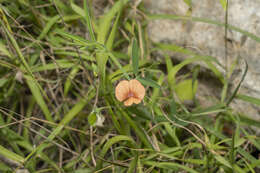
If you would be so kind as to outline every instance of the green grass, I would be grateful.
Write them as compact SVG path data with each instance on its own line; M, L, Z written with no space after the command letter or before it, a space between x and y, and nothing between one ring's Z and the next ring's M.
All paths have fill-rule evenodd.
M80 1L50 0L27 1L23 0L16 1L2 0L0 7L1 34L0 45L0 172L15 172L20 169L26 169L30 172L69 172L82 173L93 172L136 173L205 172L239 172L243 173L259 171L260 167L258 156L260 148L260 140L251 127L259 128L260 123L233 109L229 106L236 98L259 107L260 99L244 95L238 91L247 71L248 66L243 69L244 73L239 84L234 91L229 91L228 85L230 75L221 74L220 69L225 69L225 65L219 63L215 57L200 54L174 44L152 43L146 31L146 23L150 20L162 20L167 19L200 22L227 28L245 35L259 43L260 38L253 34L231 25L226 25L222 22L190 17L158 14L152 15L142 11L148 18L143 18L137 10L143 10L143 3L134 9L133 3L127 0L116 0L113 5L108 1L104 4L105 12L95 17L93 10L93 1L84 0ZM194 62L203 62L214 76L211 76L222 85L222 91L218 96L219 100L213 99L214 103L208 107L204 107L198 103L196 98L197 86L200 81L200 65L196 66L181 76L179 72ZM141 104L126 107L115 98L115 86L120 80L137 78L146 88L146 95ZM187 59L174 65L168 52L177 52L189 57ZM155 51L161 51L164 56L153 62L153 56ZM195 103L193 107L183 103L186 98ZM233 69L228 69L231 75ZM191 1L185 1L188 5ZM225 9L226 5L221 1Z

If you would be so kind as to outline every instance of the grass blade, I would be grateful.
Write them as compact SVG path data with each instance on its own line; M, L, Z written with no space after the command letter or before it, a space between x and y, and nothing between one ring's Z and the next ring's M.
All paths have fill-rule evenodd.
M236 97L236 98L250 103L260 106L260 99L258 98L253 97L241 94L237 94Z
M118 30L118 26L119 20L121 13L120 11L117 16L111 31L106 43L106 46L109 51L111 51L113 47L114 39L115 41L116 34Z
M58 125L47 138L48 141L51 141L61 132L65 125L69 123L84 107L88 102L89 101L95 96L95 92L93 92L93 89L90 89L88 94L87 95L87 100L85 97L79 100L73 107L64 117ZM47 147L46 143L42 143L33 150L25 159L27 162L35 152L40 152L46 147Z
M148 78L144 78L138 77L137 80L141 82L143 85L150 86L156 88L160 88L160 85L158 84L153 80Z
M40 90L37 85L34 81L31 76L26 75L23 77L25 77L27 84L29 87L38 105L39 105L45 116L46 120L53 122L53 119L46 103L45 102Z
M135 141L131 138L127 136L121 135L117 135L119 136L116 136L108 140L105 145L104 145L100 154L100 157L104 158L105 155L109 149L112 145L121 141L128 141L135 145L136 147ZM102 166L102 160L100 160L100 161L97 165L97 169L100 169Z
M106 13L100 21L99 25L99 29L97 32L97 42L101 44L105 44L106 38L110 28L112 20L116 14L120 12L125 5L126 5L129 0L118 0L109 11L110 12ZM105 89L106 69L106 64L109 56L103 53L98 53L96 57L98 67L100 75L101 75L101 83L104 88L102 89Z
M146 162L142 162L146 165L154 166L155 167L162 168L170 170L179 171L179 169L185 170L186 171L190 173L200 173L198 172L193 169L186 166L184 166L180 164L172 162L160 162L148 161L144 161Z
M68 93L72 83L72 81L77 74L80 69L77 65L76 67L73 68L70 73L64 85L64 96L66 97Z
M60 16L58 15L53 17L47 22L47 24L46 25L37 39L38 40L42 40L48 33L54 24L58 23L57 22L60 18Z
M18 165L22 166L21 164L25 163L24 162L24 158L21 156L17 154L12 152L5 148L1 145L0 146L0 154L6 158L9 159L13 162L14 162Z
M138 159L138 155L137 154L131 162L128 171L127 169L127 173L131 173L135 172L136 168L138 167L137 164Z
M84 0L84 4L85 18L90 35L91 39L91 40L95 41L96 40L95 37L94 32L91 21L92 21L90 15L90 10L88 5L88 1L86 0Z
M136 76L137 76L138 72L139 62L139 50L136 39L133 39L132 48L132 61L133 71Z
M239 83L235 89L231 96L227 101L227 105L229 105L235 97L236 96L239 89L246 76L248 69L248 65L246 60L245 59L245 63L246 65L245 70Z

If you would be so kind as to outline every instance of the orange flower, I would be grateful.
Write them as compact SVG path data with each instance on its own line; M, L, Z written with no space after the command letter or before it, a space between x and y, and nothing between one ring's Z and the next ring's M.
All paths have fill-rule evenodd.
M119 100L121 102L123 101L125 106L131 106L133 103L138 104L139 104L144 97L145 95L145 89L143 85L137 80L135 79L133 79L129 81L125 80L122 81L116 86L115 91L115 95L118 101Z

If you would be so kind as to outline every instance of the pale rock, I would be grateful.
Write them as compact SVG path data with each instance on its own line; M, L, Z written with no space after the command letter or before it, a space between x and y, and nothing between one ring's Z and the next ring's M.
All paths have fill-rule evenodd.
M209 55L217 58L221 64L225 65L225 28L211 24L196 22L159 19L161 20L152 20L149 22L147 27L150 39L154 42L172 43L192 50L201 55ZM242 85L240 92L247 95L260 98L260 43L250 38L245 37L241 33L228 29L228 39L232 41L228 43L228 65L230 66L238 56L247 60L249 67L247 75ZM229 24L254 34L260 38L260 0L254 0L246 1L244 0L231 0L229 4L228 19ZM221 23L225 23L225 12L219 1L197 0L192 2L192 11L191 16L213 20ZM143 0L144 5L149 12L155 14L171 14L183 16L187 15L188 5L181 0ZM259 109L257 106L236 99L231 106L237 110L243 112L247 115L255 119L260 120ZM235 76L234 82L232 81L234 88L241 77L242 71ZM189 58L189 56L181 56L175 53L172 57L179 59ZM245 64L241 63L239 67L243 72L245 68ZM224 72L222 68L220 72Z

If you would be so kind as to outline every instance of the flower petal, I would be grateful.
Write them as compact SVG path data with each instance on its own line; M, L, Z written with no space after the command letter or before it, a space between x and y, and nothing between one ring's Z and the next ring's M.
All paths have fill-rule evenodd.
M125 102L124 100L124 105L127 106L131 106L133 103L134 99L135 98L132 97L128 98Z
M145 89L143 85L137 80L135 79L133 79L129 81L129 87L130 91L134 93L136 98L139 98L140 100L140 101L144 98L145 94ZM137 102L136 104L138 104Z
M133 96L133 103L138 104L141 102L141 99L137 98L134 98Z
M117 100L122 101L126 99L127 99L129 91L129 81L125 80L121 81L120 81L116 87L115 90L115 95L117 99Z
M138 104L142 101L141 100L137 98L131 97L129 98L125 101L124 100L124 105L127 106L131 106L133 103Z

